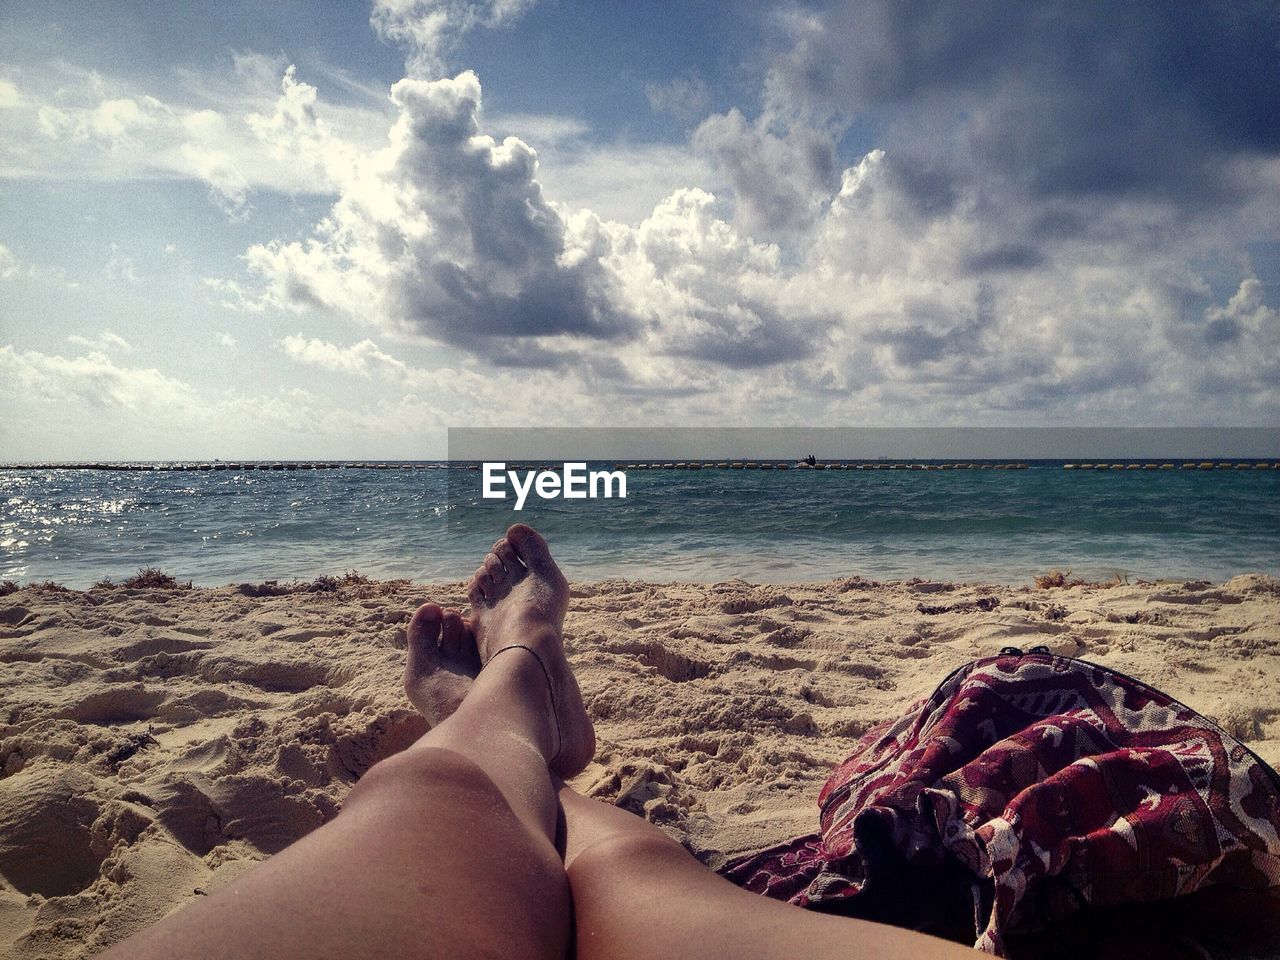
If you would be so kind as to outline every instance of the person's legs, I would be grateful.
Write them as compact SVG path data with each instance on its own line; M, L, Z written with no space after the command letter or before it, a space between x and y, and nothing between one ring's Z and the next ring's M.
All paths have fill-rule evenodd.
M470 651L459 651L438 607L421 607L410 623L410 644L419 660L414 689L448 716L408 750L373 767L353 789L337 818L217 893L173 915L112 949L109 957L420 957L563 957L570 939L571 911L568 884L554 843L558 810L549 763L571 776L585 765L594 747L593 735L560 646L559 630L568 590L537 535L521 527L511 543L500 541L505 558L478 571L472 585L474 642ZM494 658L473 682L467 674L480 654ZM512 642L524 646L498 652ZM460 682L466 699L458 704Z
M564 786L559 793L566 830L566 867L573 898L575 955L578 960L628 960L655 957L780 960L866 957L923 959L972 956L973 950L950 942L881 924L815 913L740 889L711 871L653 825L625 811L585 797Z
M971 950L941 940L879 924L818 914L741 890L713 873L655 826L630 813L576 793L557 777L558 800L565 829L560 839L573 902L575 947L578 960L626 960L644 957L770 958L875 956L924 958L971 955ZM454 611L445 611L442 648L454 678L447 697L441 697L434 648L410 645L404 685L411 701L443 732L452 722L446 718L459 699L466 707L480 690L485 673L469 691L466 665L478 663L476 631ZM472 736L459 725L459 736ZM468 714L460 708L453 719ZM503 553L501 540L494 554Z

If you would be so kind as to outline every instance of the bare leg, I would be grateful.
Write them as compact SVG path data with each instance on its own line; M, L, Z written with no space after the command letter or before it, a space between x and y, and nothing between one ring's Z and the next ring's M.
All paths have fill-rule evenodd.
M600 803L563 786L559 793L566 827L566 866L573 898L577 960L627 960L656 957L743 958L833 958L869 957L920 960L973 957L973 950L947 941L877 923L820 914L744 891L713 873L653 825L625 811Z
M879 956L923 958L972 956L972 950L942 940L880 924L819 914L743 891L714 874L654 826L627 812L580 795L555 778L564 825L563 852L573 900L576 956L581 960L625 960L655 957L763 958ZM440 708L430 650L417 654L411 646L405 685L411 700L431 718L429 710ZM477 641L468 623L450 610L444 614L450 657L463 657ZM450 688L451 695L471 699L464 685Z
M469 686L464 703L408 750L377 765L352 790L340 816L215 895L178 912L112 949L109 957L219 958L406 957L564 957L570 936L571 912L568 883L554 841L558 809L549 765L556 756L566 771L589 758L595 740L560 647L559 629L568 591L539 537L527 528L515 529L507 560L473 582L475 633L493 660ZM435 675L462 683L469 660L443 641L440 608L426 606L410 621L417 652L440 659ZM440 687L433 702L447 707L451 695ZM496 654L508 642L528 646Z

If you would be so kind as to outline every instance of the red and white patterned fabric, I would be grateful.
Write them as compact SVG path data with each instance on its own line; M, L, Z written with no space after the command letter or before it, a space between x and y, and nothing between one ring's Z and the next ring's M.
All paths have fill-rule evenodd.
M826 783L819 796L820 832L730 863L721 872L736 884L765 895L821 910L865 896L896 862L912 869L924 866L969 885L975 916L975 948L1004 955L1006 936L1032 931L1086 908L1163 900L1217 885L1246 891L1280 887L1280 776L1238 741L1186 706L1141 682L1096 664L1046 653L1010 651L963 666L901 718L869 731Z

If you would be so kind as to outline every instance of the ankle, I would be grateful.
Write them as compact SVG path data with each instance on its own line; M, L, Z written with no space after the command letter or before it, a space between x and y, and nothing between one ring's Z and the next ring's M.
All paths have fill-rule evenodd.
M544 760L550 765L559 754L563 743L553 681L545 659L532 644L514 643L501 646L491 654L480 674L497 674L500 683L510 691L518 691L518 701L534 706L530 714Z

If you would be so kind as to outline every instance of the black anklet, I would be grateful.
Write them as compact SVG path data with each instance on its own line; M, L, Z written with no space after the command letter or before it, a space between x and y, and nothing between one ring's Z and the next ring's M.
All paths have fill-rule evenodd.
M522 649L527 651L535 658L542 670L546 679L553 712L557 738L557 750L547 763L554 763L560 754L563 744L563 739L559 721L553 683L548 670L539 654L530 646L523 644L516 643L504 646L495 651L484 665L488 666L498 654L511 649Z

